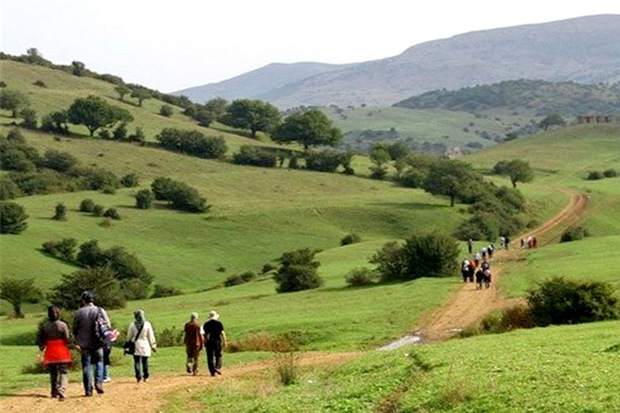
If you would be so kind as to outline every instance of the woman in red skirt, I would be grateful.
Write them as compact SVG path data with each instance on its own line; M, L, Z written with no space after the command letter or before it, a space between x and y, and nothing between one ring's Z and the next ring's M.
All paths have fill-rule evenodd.
M49 370L51 386L51 396L61 401L65 400L68 381L68 374L69 366L73 363L68 345L70 336L67 324L59 319L59 309L54 306L49 306L48 311L49 321L43 324L38 332L37 343L39 347L44 353L44 366Z

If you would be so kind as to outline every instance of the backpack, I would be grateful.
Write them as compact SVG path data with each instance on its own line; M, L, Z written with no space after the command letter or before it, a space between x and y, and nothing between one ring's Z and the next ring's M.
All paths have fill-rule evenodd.
M103 310L99 306L97 312L93 321L92 342L92 348L110 348L111 344L111 332L110 327L108 323L103 315Z

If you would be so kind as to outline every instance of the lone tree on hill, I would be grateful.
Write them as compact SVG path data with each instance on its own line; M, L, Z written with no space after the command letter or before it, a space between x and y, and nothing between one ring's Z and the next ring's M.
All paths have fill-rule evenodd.
M120 101L124 101L124 97L132 91L127 85L123 84L117 86L113 89L119 94L119 99Z
M144 100L146 100L152 98L152 96L151 92L147 89L143 87L134 87L131 94L131 97L138 99L138 104L141 108Z
M19 234L27 228L27 221L28 216L22 206L12 201L2 201L0 204L0 234Z
M13 306L14 316L17 318L23 318L22 307L22 303L36 303L42 298L42 292L34 286L34 278L25 279L5 278L0 283L0 298L5 300Z
M534 173L528 161L520 160L520 159L510 160L511 161L504 160L497 162L492 171L497 174L501 175L508 176L514 188L517 188L517 182L524 182L522 183L531 182L534 178Z
M252 138L255 138L258 131L266 132L271 130L279 124L280 120L280 114L277 108L269 103L260 100L241 99L233 101L227 108L226 112L219 121L225 124L233 127L250 130Z
M434 195L444 195L450 197L450 206L453 207L455 202L455 198L466 195L472 187L481 181L481 177L473 169L469 164L460 161L448 160L440 160L431 166L422 186L424 190Z
M560 114L554 113L555 114L550 114L540 121L539 126L545 130L546 132L550 126L564 126L566 125L566 121L564 120Z
M69 108L67 112L69 122L76 124L81 124L87 127L92 137L97 129L104 127L111 127L118 122L130 123L133 119L132 115L126 110L110 104L104 100L96 96L92 95L86 98L77 98Z
M23 108L27 107L30 103L27 95L22 92L18 90L6 89L0 90L0 108L11 111L13 118L17 118L19 113Z
M290 115L274 131L273 138L276 142L283 143L299 142L306 150L311 146L318 146L323 145L336 146L342 138L341 130L333 126L332 122L324 113L317 109L310 109L301 112L297 112Z
M274 276L274 280L278 283L277 292L281 293L298 291L317 288L323 284L323 280L319 276L317 270L320 265L319 261L314 261L314 257L319 251L306 248L298 250L284 253L279 260L281 265L277 272Z

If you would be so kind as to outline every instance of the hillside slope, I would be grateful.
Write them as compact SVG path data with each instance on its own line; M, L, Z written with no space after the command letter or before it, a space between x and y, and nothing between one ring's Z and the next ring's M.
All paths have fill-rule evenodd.
M292 76L277 85L267 82L256 84L248 81L248 76L257 77L254 72L223 82L203 87L204 95L195 87L192 91L201 101L213 97L213 89L222 94L224 89L234 90L237 96L266 99L282 107L292 107L300 105L358 105L364 103L371 105L385 105L435 89L457 89L478 84L485 84L520 78L554 81L574 81L582 83L617 82L620 78L620 15L598 15L553 22L473 32L415 45L398 56L350 65L336 65L330 70L301 79ZM270 72L277 69L280 73L283 68L268 66L259 70L263 78L271 78ZM290 71L295 72L296 65L290 65ZM249 83L253 88L242 88Z

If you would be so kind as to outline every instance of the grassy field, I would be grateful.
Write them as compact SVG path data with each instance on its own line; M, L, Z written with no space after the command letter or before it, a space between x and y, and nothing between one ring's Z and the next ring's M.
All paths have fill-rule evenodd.
M620 410L620 371L617 367L619 360L620 322L611 322L518 331L508 334L484 336L450 341L438 344L405 348L390 352L371 352L352 363L328 369L301 369L297 384L282 387L274 370L240 378L237 382L192 393L189 398L185 391L173 395L164 411L169 413L178 412L349 412L507 412L515 413L536 412L562 413L567 412L612 412Z

